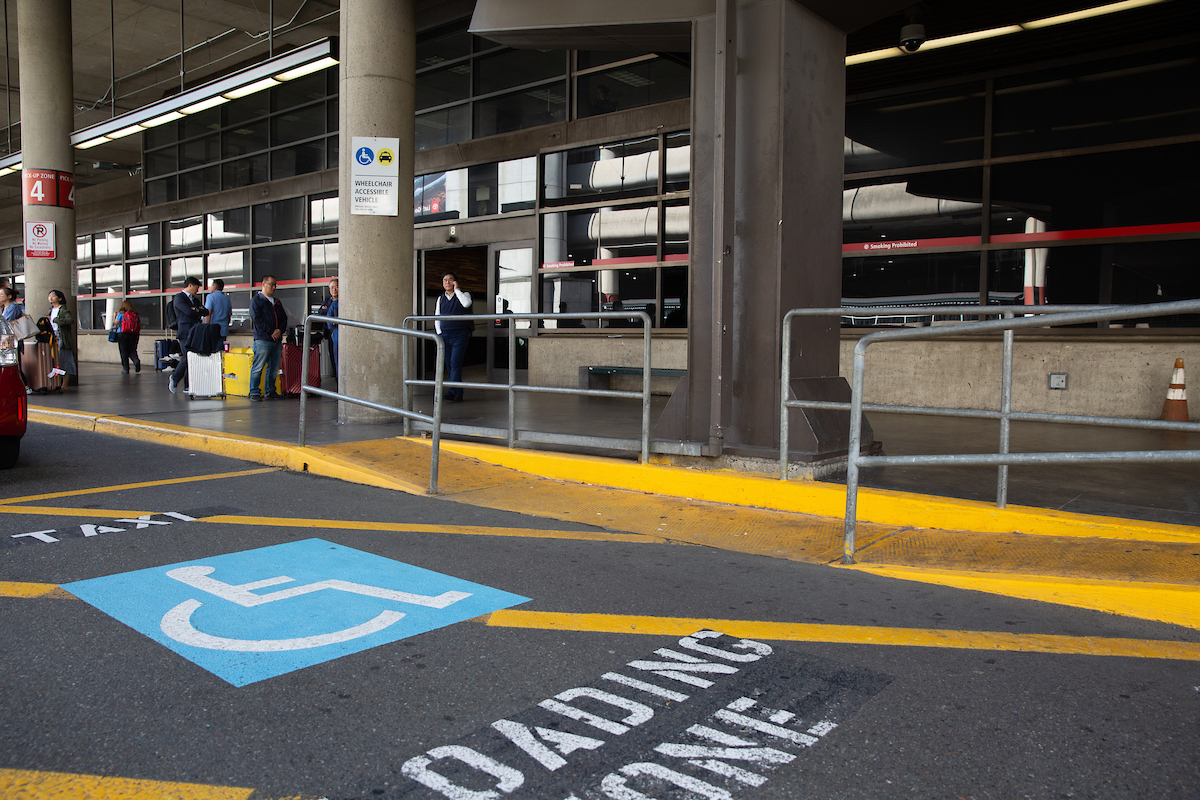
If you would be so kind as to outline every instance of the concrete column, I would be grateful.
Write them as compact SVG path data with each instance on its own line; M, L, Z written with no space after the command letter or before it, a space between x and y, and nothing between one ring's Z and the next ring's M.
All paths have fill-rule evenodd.
M340 15L340 164L339 187L340 317L398 327L413 310L413 214L406 187L412 186L414 172L415 42L415 0L342 0ZM400 336L342 327L339 338L339 391L396 408L402 404L402 365ZM356 137L398 137L400 202L398 217L350 215L352 138ZM338 416L345 422L397 421L401 418L342 402Z
M20 74L20 119L23 169L54 170L74 174L74 152L69 138L73 129L72 25L70 0L17 0L18 53ZM68 307L78 320L77 302L72 291L72 272L75 255L75 209L46 205L23 205L23 220L55 223L56 259L25 258L25 304L34 318L48 311L47 295L52 288L67 294Z

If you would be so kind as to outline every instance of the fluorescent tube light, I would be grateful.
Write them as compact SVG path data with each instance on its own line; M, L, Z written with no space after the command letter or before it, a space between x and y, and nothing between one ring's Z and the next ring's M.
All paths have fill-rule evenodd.
M338 61L329 56L306 65L303 65L274 76L276 80L286 81L301 77L326 68L337 65Z
M218 94L217 96L207 99L181 109L180 114L193 114L228 102L229 98Z
M279 84L274 78L268 77L247 85L225 92L223 96L229 99L236 99L250 95Z
M88 149L105 143L111 140L106 136L100 136L75 145L75 149Z
M177 111L172 111L142 123L139 124L144 128L151 128L180 119L185 115Z
M107 137L111 140L119 139L136 133L140 133L143 129L139 123L134 125L130 126L108 134Z
M1025 23L1020 26L1026 29L1034 29L1081 20L1160 3L1166 0L1127 0L1119 2L1046 18Z

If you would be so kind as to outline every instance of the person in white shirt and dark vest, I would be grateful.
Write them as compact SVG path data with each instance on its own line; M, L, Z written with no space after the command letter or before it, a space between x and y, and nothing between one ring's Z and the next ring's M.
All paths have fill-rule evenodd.
M473 325L470 321L436 320L435 329L444 342L445 364L446 373L444 379L451 382L460 382L462 378L462 368ZM435 313L439 316L450 316L466 314L472 303L470 294L460 289L455 274L447 271L442 277L444 295L438 297ZM449 388L445 395L445 399L457 402L463 400L463 390L459 388Z

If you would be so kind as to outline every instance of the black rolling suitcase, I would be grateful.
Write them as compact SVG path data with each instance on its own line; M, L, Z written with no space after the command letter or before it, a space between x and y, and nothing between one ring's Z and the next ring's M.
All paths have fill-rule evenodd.
M178 364L180 360L169 358L173 354L177 356L182 352L178 341L173 339L160 339L155 341L155 367L156 371L161 371L168 368L174 369Z

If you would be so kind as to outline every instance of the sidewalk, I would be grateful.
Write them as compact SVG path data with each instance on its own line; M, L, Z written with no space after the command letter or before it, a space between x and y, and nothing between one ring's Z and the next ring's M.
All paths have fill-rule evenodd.
M1026 493L1055 506L1120 508L1127 517L1098 516L1030 505L996 509L993 503L955 497L994 492L995 470L901 471L871 478L875 485L913 484L946 497L876 488L861 491L856 564L848 567L894 578L942 584L1100 610L1200 628L1200 528L1175 521L1200 522L1195 465L1128 472L1129 466L1014 471L1013 501ZM626 534L822 564L834 564L840 555L845 489L834 483L790 481L740 473L640 464L631 459L568 454L443 439L438 494L451 501L563 520L584 521ZM166 391L166 376L149 372L124 376L108 365L84 364L82 385L63 396L31 396L31 420L198 450L413 493L428 491L430 455L428 439L400 438L400 424L339 425L332 400L308 399L308 447L297 447L299 401L251 403L245 398L194 401ZM638 410L594 399L524 395L517 424L566 432L572 425L600 435L625 436L629 425L636 431ZM958 448L991 435L986 428L965 426L945 437L932 436L910 419L872 415L877 435L891 454L919 444L929 453L948 440ZM1038 425L1022 434L1045 448L1128 449L1145 434L1134 431L1079 432ZM446 406L446 419L502 428L507 422L503 393Z

